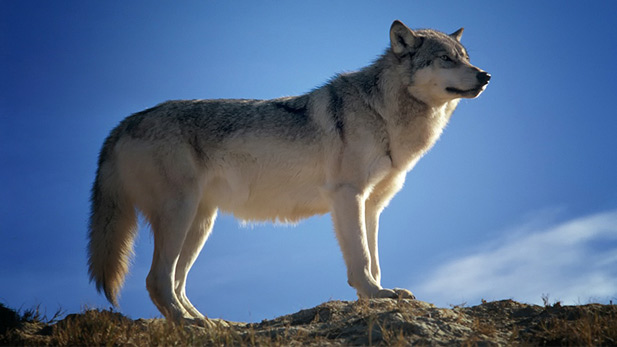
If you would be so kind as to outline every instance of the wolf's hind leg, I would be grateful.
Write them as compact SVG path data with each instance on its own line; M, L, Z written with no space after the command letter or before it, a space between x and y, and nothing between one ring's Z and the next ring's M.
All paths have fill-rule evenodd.
M186 311L194 318L201 319L205 318L192 304L189 300L186 294L186 281L188 273L197 258L207 239L212 229L217 214L216 209L200 205L200 206L186 236L176 267L175 276L175 292L177 297Z
M151 298L161 313L169 320L176 322L193 318L180 302L174 290L176 265L178 261L186 235L195 217L197 209L198 197L196 193L183 193L179 192L177 197L170 199L165 199L157 214L152 215L151 221L154 238L154 250L152 266L146 281L146 285Z

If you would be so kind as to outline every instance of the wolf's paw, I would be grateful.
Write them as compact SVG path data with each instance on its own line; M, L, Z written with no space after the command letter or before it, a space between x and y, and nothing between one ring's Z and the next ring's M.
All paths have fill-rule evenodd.
M174 323L186 326L193 326L209 328L211 324L207 318L182 317L180 320L175 320Z
M400 288L396 288L392 289L394 290L396 294L396 298L407 299L411 299L415 300L416 299L414 294L410 291L406 289Z
M227 321L220 319L216 318L214 319L208 319L209 321L217 327L220 328L229 328L230 326Z
M186 325L201 327L208 329L219 328L228 328L229 326L226 321L219 319L212 319L204 317L205 318L183 318L182 321L183 324Z
M415 299L415 296L409 290L405 289L397 288L393 288L395 289L381 289L374 297L374 298L378 298L409 299Z

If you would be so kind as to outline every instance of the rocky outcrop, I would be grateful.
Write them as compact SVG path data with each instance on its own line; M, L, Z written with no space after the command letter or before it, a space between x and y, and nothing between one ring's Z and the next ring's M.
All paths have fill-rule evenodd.
M171 325L160 319L141 319L134 321L114 312L93 310L70 315L60 321L50 324L11 313L2 313L3 320L0 324L0 344L51 345L215 345L346 345L401 345L454 346L550 345L617 345L617 306L593 304L574 306L549 305L543 306L523 304L510 300L487 302L471 307L439 308L421 301L402 299L376 299L349 302L331 301L312 308L258 323L243 323L219 321L216 328Z

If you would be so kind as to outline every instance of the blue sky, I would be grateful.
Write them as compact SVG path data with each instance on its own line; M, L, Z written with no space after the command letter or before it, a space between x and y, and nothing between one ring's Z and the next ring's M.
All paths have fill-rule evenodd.
M379 241L384 287L407 287L421 300L443 306L509 298L539 304L544 294L568 304L617 301L617 112L614 108L617 52L617 2L607 1L588 2L484 1L477 2L343 1L231 2L1 1L0 13L0 301L12 307L40 306L54 312L59 307L73 313L85 306L106 308L110 306L88 281L86 266L86 232L89 192L96 167L96 157L106 135L123 117L169 99L216 98L269 98L301 94L323 84L336 73L358 69L371 63L388 46L388 29L395 18L414 28L432 28L449 32L465 26L463 40L474 64L493 74L490 86L478 99L462 101L439 142L408 176L406 184L383 214ZM243 226L231 216L222 215L189 276L187 293L198 309L210 316L239 321L258 321L310 307L328 300L355 300L355 291L346 284L346 272L328 216L311 218L293 227L264 224ZM136 244L136 256L120 298L120 311L134 318L159 316L144 287L154 244L147 229L142 229Z

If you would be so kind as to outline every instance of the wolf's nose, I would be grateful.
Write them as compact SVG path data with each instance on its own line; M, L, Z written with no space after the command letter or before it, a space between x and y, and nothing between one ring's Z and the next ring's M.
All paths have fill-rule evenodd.
M483 72L478 72L477 76L477 80L482 84L484 84L488 83L491 78L491 76L489 73L482 71Z

